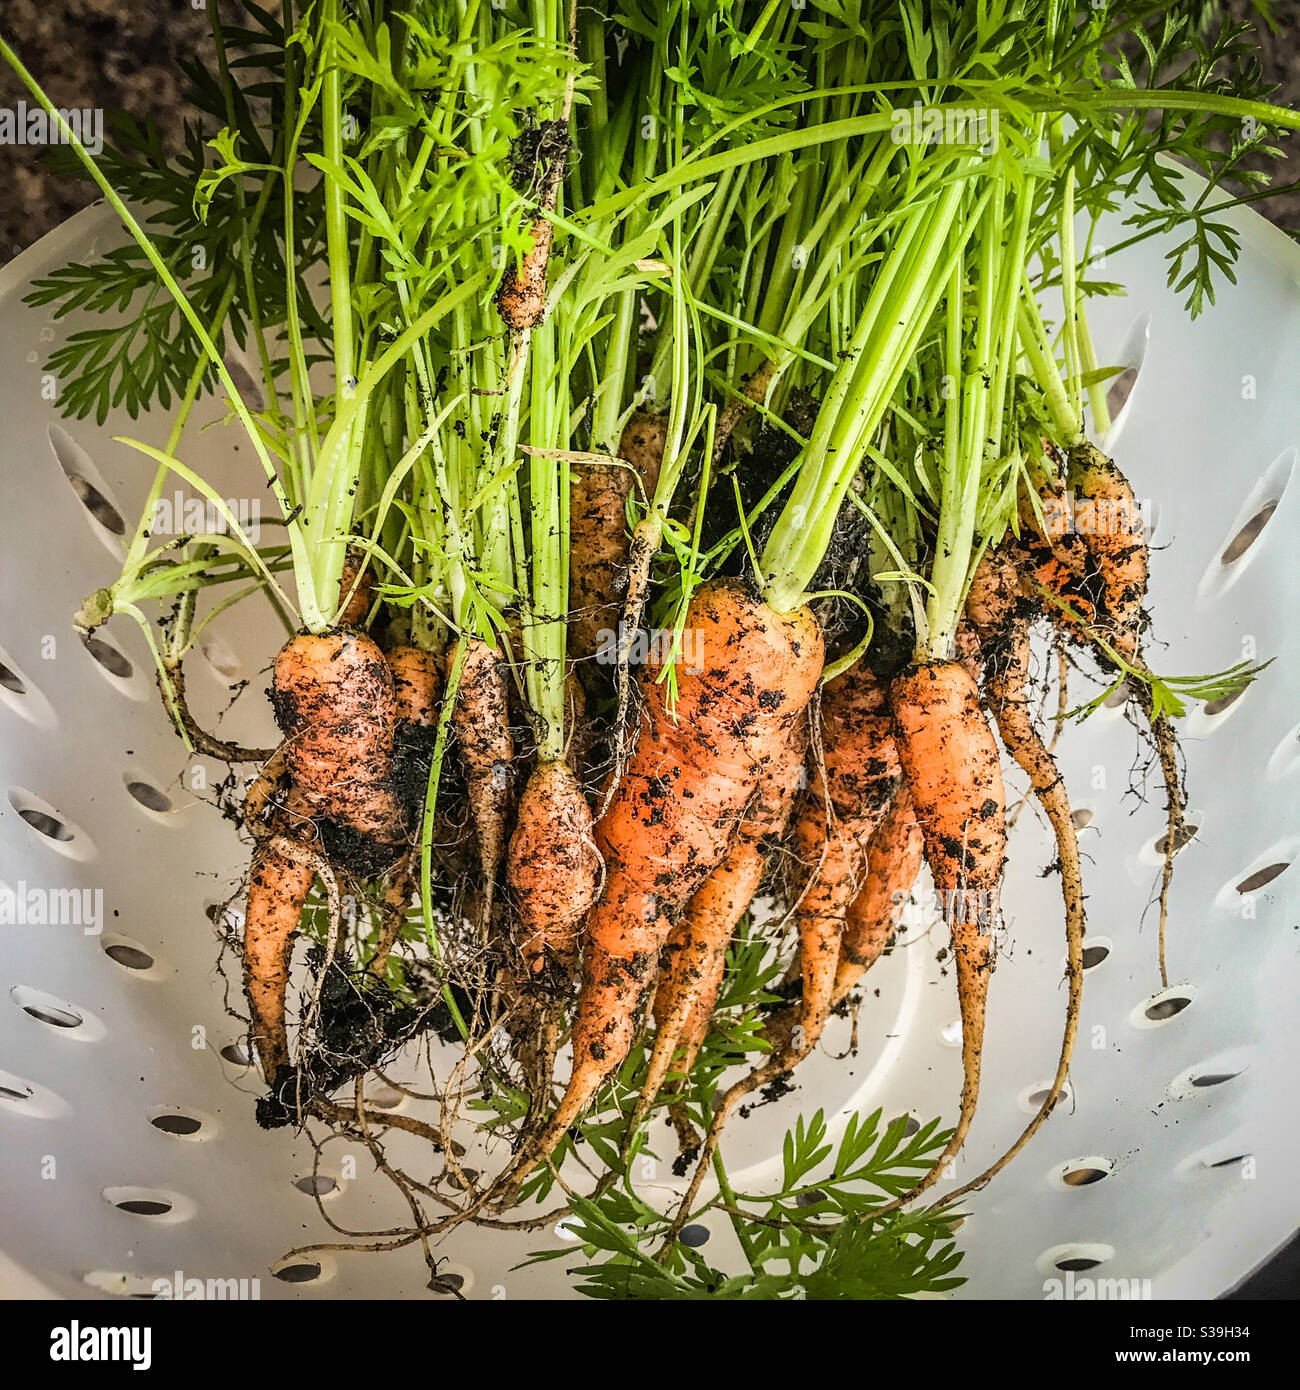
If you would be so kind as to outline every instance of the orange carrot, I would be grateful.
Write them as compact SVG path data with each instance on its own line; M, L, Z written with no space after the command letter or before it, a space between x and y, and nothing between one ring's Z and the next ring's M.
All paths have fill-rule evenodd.
M268 1082L288 1060L284 1004L293 935L314 876L311 867L290 855L287 834L321 833L326 824L351 832L367 843L376 863L391 863L401 852L404 835L401 808L391 784L395 711L393 680L389 666L373 641L363 633L345 628L317 635L301 633L287 641L275 661L272 698L278 722L285 737L283 764L292 784L283 810L273 821L279 833L261 840L254 858L244 932L244 981L258 1054Z
M358 547L348 547L340 583L340 600L344 605L338 619L340 625L359 626L367 616L373 604L373 573L369 567L363 568L367 557Z
M270 824L254 849L245 914L243 945L243 984L250 1017L250 1035L264 1077L270 1085L290 1060L286 1018L286 998L294 935L316 874L310 863L314 853L306 843L312 827L301 792L291 786L271 815Z
M950 661L914 666L894 679L891 695L899 757L907 777L929 867L949 921L961 1019L963 1081L959 1121L952 1136L932 1168L911 1191L887 1205L890 1210L932 1185L963 1143L972 1121L978 1095L989 974L993 965L992 926L996 920L1005 852L1005 797L998 752L974 682L960 664Z
M484 892L484 921L488 919L494 895L496 875L505 847L514 745L509 723L507 684L499 654L479 638L460 638L468 643L457 698L451 717L465 770L470 808L478 838L480 863ZM456 645L447 652L448 671L455 664Z
M531 246L517 265L508 270L497 293L497 305L503 319L509 328L518 331L527 331L542 321L546 306L547 270L553 234L553 225L547 217L537 217L530 228Z
M800 720L766 770L730 850L695 894L669 935L653 1006L657 1030L641 1099L628 1128L631 1136L665 1081L679 1042L685 1046L679 1072L686 1075L704 1038L723 977L727 947L736 926L750 906L765 873L764 840L783 834L803 775L805 721Z
M988 551L979 564L967 602L967 611L978 630L987 656L986 694L1003 743L1026 774L1055 834L1064 901L1069 991L1065 1025L1054 1082L1032 1120L1009 1150L979 1177L962 1187L963 1192L982 1185L1019 1153L1053 1109L1064 1089L1078 1025L1083 980L1083 942L1086 929L1082 876L1076 830L1065 785L1054 760L1034 724L1028 705L1029 665L1028 619L1017 597L1014 561L1006 547Z
M311 817L328 819L382 845L396 843L401 815L391 784L395 705L391 669L370 637L348 628L316 635L301 633L286 643L276 658L272 697L278 721L287 741L286 758L289 775Z
M847 909L834 987L834 1004L844 999L883 952L898 924L899 914L915 883L922 859L922 835L915 816L909 788L905 782L899 788L892 805L872 837L868 850L865 884Z
M438 654L425 649L407 645L399 645L388 651L386 657L393 678L395 718L426 729L437 725L443 681L443 675Z
M862 884L868 844L889 808L899 784L900 772L885 692L871 672L859 663L824 687L821 712L821 762L794 828L795 847L806 878L795 912L803 987L799 1017L777 1060L791 1066L815 1047L831 1010L845 914Z
M293 941L314 877L312 869L267 846L254 853L245 918L243 953L244 990L250 1011L252 1041L266 1083L273 1084L277 1075L289 1062L286 1016L286 997Z
M1076 491L1076 520L1102 585L1107 628L1105 635L1121 657L1132 662L1136 657L1149 576L1149 555L1144 533L1145 527L1130 484L1114 463L1087 442L1070 451L1069 478Z
M545 1130L521 1153L510 1175L513 1188L551 1150L625 1057L632 1042L639 1001L668 929L667 915L688 900L722 858L758 782L807 704L822 668L823 646L820 628L808 609L778 615L737 582L712 582L701 587L691 600L684 625L691 639L693 665L677 661L675 711L669 712L667 685L648 676L642 682L644 712L632 756L595 834L606 868L604 892L589 917L583 980L573 1031L573 1068L567 1092Z
M570 582L569 656L588 681L592 678L589 659L598 654L612 663L621 603L620 591L626 586L629 545L625 506L638 482L646 497L654 493L666 439L666 418L642 412L633 413L622 433L619 455L631 465L581 464L572 465L569 550Z
M515 902L519 948L530 970L541 971L548 955L569 966L576 959L581 923L596 897L601 862L594 843L591 811L579 783L566 762L555 760L539 763L528 780L518 806L515 830L510 838L507 862L507 880Z

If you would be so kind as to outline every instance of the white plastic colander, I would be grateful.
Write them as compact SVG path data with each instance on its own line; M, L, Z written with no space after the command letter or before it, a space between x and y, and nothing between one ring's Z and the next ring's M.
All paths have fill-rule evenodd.
M1195 840L1179 854L1170 921L1171 990L1158 990L1155 930L1163 793L1121 708L1067 728L1057 750L1082 825L1090 936L1082 1023L1067 1100L1017 1161L968 1204L964 1295L1041 1300L1049 1278L1148 1279L1154 1297L1210 1297L1233 1285L1300 1226L1297 1122L1289 1071L1297 1056L1300 813L1300 638L1293 619L1300 498L1293 478L1300 427L1300 251L1256 215L1242 212L1239 281L1194 325L1166 287L1162 246L1154 241L1112 257L1105 274L1128 285L1128 297L1097 302L1090 315L1100 361L1136 369L1136 382L1107 442L1153 521L1151 664L1172 675L1218 671L1245 657L1275 660L1260 680L1224 709L1197 708L1182 729ZM0 392L4 405L0 555L8 601L0 619L0 878L15 891L102 890L102 932L71 921L0 924L0 1158L7 1182L0 1227L0 1294L147 1294L157 1278L258 1279L262 1298L423 1297L428 1274L416 1244L394 1253L282 1258L303 1242L336 1240L311 1196L313 1153L304 1139L254 1125L258 1079L241 1057L238 978L222 979L210 909L227 898L248 857L211 803L222 766L187 757L160 709L143 635L121 617L83 645L69 621L83 595L112 579L153 467L113 434L163 444L166 418L70 423L60 418L43 365L51 348L81 325L20 303L30 278L112 247L122 235L108 210L85 211L0 272ZM944 935L918 913L893 953L868 975L856 1056L846 1058L848 1023L833 1019L821 1049L799 1069L795 1095L734 1122L725 1148L737 1186L760 1191L796 1114L823 1107L833 1124L853 1110L953 1119L960 1077L955 985L937 959ZM974 1175L1016 1136L1053 1073L1065 1000L1062 912L1050 837L1031 806L1013 831L1000 959L992 984L980 1111L955 1180ZM214 727L239 680L251 683L220 723L224 737L273 744L266 669L283 634L248 604L190 659L187 690L199 720ZM570 1290L560 1264L512 1268L564 1235L459 1228L440 1249L468 1298L564 1297ZM327 1145L318 1176L331 1222L351 1232L404 1226L410 1213L361 1146ZM230 497L267 498L256 463L236 426L189 434L184 455ZM440 1165L418 1141L393 1134L389 1152L417 1177ZM711 1262L738 1268L740 1255L727 1222L705 1220ZM670 1200L672 1142L664 1127L658 1178L643 1170L641 1188ZM372 1103L420 1107L379 1086Z

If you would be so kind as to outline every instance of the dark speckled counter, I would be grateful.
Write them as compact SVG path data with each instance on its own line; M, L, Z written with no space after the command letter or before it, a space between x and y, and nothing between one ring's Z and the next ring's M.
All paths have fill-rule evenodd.
M184 81L176 66L176 56L210 51L209 14L193 6L218 0L0 0L0 30L60 106L125 110L140 120L152 116L169 147L177 145L188 111L180 99ZM42 167L39 151L28 146L0 145L0 264L92 199L87 185L51 177ZM1258 26L1265 69L1280 85L1278 100L1300 104L1300 0L1273 0L1272 11L1280 29L1275 35ZM1300 194L1291 194L1267 203L1266 212L1283 227L1300 227ZM0 64L0 108L14 109L25 93L7 68ZM1275 171L1279 183L1300 179L1300 136L1283 142L1291 157ZM1252 0L1235 0L1225 9L1236 18L1255 16ZM240 7L234 0L223 0L222 13L238 23Z

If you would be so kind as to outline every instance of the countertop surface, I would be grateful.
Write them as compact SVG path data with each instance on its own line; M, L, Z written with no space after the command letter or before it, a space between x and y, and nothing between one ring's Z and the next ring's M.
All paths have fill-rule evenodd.
M215 0L5 0L0 5L0 30L58 106L127 111L137 120L154 119L165 144L173 149L181 140L184 122L194 114L183 102L184 79L176 64L177 57L211 53L210 16L205 6ZM25 146L0 144L0 264L9 259L92 199L87 184L51 176L43 167L39 150ZM1256 19L1253 0L1235 0L1223 9L1233 18L1255 20L1265 71L1280 85L1274 100L1300 105L1300 0L1274 0L1270 7L1279 31L1272 33ZM1261 209L1283 228L1300 228L1300 192L1271 199ZM1278 184L1300 180L1300 139L1280 142L1289 157L1274 169ZM14 75L0 63L0 107L14 109L25 94ZM227 22L238 23L242 7L234 0L221 0Z

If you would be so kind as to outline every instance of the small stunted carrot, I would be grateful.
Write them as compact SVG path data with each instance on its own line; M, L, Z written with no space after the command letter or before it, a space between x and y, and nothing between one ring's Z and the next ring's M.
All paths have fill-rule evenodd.
M265 1080L271 1085L290 1060L286 1018L286 999L294 937L315 876L307 861L287 851L286 836L300 834L306 824L301 797L292 789L272 817L270 830L255 849L250 875L243 935L243 984L250 1017L250 1037Z
M1083 942L1086 930L1082 875L1076 831L1065 783L1033 720L1028 705L1029 669L1029 621L1025 602L1017 596L1014 553L1006 546L987 551L977 568L967 600L967 614L978 631L986 656L986 697L1004 746L1029 778L1031 787L1053 830L1061 875L1066 930L1068 997L1065 1026L1054 1080L1036 1114L1011 1148L987 1170L960 1190L964 1192L983 1185L1021 1151L1054 1108L1064 1089L1080 1016L1083 975Z
M443 686L443 673L438 654L416 646L400 645L388 650L386 657L393 678L395 719L424 728L436 727L439 715L439 703Z
M399 732L403 725L421 729L433 729L438 722L443 676L440 657L437 653L410 645L398 645L385 653L394 684L394 716ZM372 974L382 976L390 953L405 923L414 892L415 876L408 856L390 870L384 900L383 921L370 966ZM407 814L412 822L415 818L414 809L408 807ZM417 830L415 824L408 824L408 830Z
M629 545L625 506L638 482L647 497L654 493L667 436L665 417L636 411L625 426L619 446L620 455L631 467L603 464L574 464L571 470L569 565L570 611L568 653L586 679L590 679L590 658L600 653L612 661L621 607L621 590L626 587Z
M501 317L510 329L521 332L529 331L543 320L546 307L547 271L553 235L553 225L547 217L539 216L533 222L529 233L530 247L517 264L507 271L497 292L496 301Z
M339 624L349 626L359 626L367 616L373 604L373 573L366 563L366 555L358 547L348 547L340 583L340 601L344 605L338 617Z
M667 685L648 674L642 681L644 709L633 752L595 834L607 870L603 893L588 919L583 979L572 1036L574 1059L568 1090L546 1128L521 1152L505 1183L511 1196L527 1173L553 1149L608 1076L621 1064L631 1046L641 997L669 927L668 916L695 893L725 853L756 786L805 708L821 671L824 648L819 626L809 609L777 614L740 583L720 581L703 585L691 599L684 624L691 640L692 664L677 660L675 709L669 710Z
M251 1039L265 1080L272 1085L278 1072L289 1063L286 1017L286 998L293 939L314 878L313 870L267 847L254 854L245 919L243 958L244 989L250 1012Z
M515 830L510 838L507 861L507 878L516 911L517 944L530 971L541 971L549 956L570 967L577 957L582 921L596 897L602 863L594 842L591 810L574 773L563 760L540 761L529 778L518 804Z
M680 1043L684 1051L678 1070L687 1075L705 1035L723 977L727 947L738 923L750 906L765 873L764 841L784 833L798 787L802 784L806 721L800 720L763 773L757 790L730 850L691 899L669 936L653 1005L657 1030L641 1096L628 1127L629 1140L662 1087Z
M869 843L864 886L847 909L834 986L833 1003L839 1005L881 955L898 924L900 911L911 894L922 860L922 836L912 804L910 790L905 781L899 788L890 808Z
M1149 556L1144 526L1131 485L1113 462L1086 441L1070 451L1068 478L1076 491L1076 521L1102 584L1107 625L1106 636L1123 660L1136 659L1149 576Z
M278 722L286 740L286 762L290 777L311 818L326 818L381 846L395 844L400 831L401 811L391 783L395 706L392 672L381 651L367 635L349 628L318 634L299 633L283 646L275 661L272 697Z
M929 865L949 922L962 1028L963 1083L958 1124L940 1156L912 1190L875 1212L893 1209L930 1187L963 1144L975 1112L979 1089L989 972L993 966L992 926L996 921L1005 853L1005 796L996 741L980 704L977 685L959 662L947 661L915 665L893 679L891 697L899 759L906 774Z
M846 911L862 887L868 845L891 804L901 777L886 693L872 672L860 663L826 684L821 700L821 759L794 828L795 848L806 878L795 911L800 947L802 994L798 1020L784 1048L767 1065L791 1066L813 1049L831 1012Z
M461 637L467 645L457 698L451 717L465 770L469 803L479 844L479 855L484 893L484 923L489 918L497 873L505 847L514 747L509 721L507 684L499 653L478 637ZM457 648L455 643L447 652L448 671L454 666Z
M301 633L290 639L276 657L271 697L284 736L283 765L292 784L278 821L283 828L271 837L260 837L254 859L244 933L244 984L263 1070L269 1082L288 1059L284 1017L292 937L314 875L304 859L291 856L287 835L329 823L362 838L375 864L390 864L401 854L404 832L401 808L392 786L395 699L392 673L383 655L368 635L343 627L323 634ZM269 780L259 796L263 804L270 787Z
M1149 572L1149 553L1144 524L1130 483L1112 461L1085 440L1070 451L1067 476L1076 492L1070 539L1074 556L1083 555L1064 572L1041 562L1034 578L1049 592L1044 607L1057 629L1090 647L1105 666L1113 666L1112 653L1136 671L1136 697L1147 718L1165 786L1167 822L1159 900L1158 955L1161 984L1168 985L1166 938L1174 856L1186 839L1185 800L1179 770L1177 737L1167 713L1156 716L1149 678L1139 650Z

